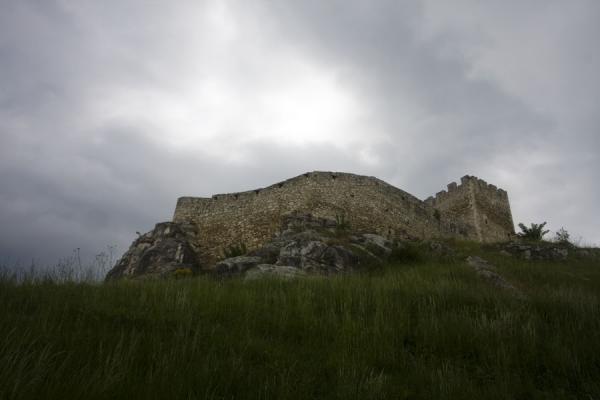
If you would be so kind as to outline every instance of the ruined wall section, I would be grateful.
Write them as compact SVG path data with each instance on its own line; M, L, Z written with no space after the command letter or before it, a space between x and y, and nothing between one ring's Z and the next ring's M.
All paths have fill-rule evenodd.
M463 221L469 228L466 236L471 239L488 242L506 241L514 235L514 227L507 192L476 177L466 175L461 180L461 184L452 183L448 184L448 191L442 191L424 201L428 204L440 211L443 218Z
M181 197L178 201L174 216L174 222L192 222L198 226L201 237L202 258L207 262L212 262L220 258L227 247L234 244L243 243L250 249L258 247L267 242L279 229L283 215L294 211L309 212L318 217L333 218L343 215L353 230L360 230L377 233L390 238L404 239L408 237L423 238L461 236L466 230L461 221L441 217L432 207L413 196L376 178L344 173L312 172L264 188L245 192L215 195L210 198Z

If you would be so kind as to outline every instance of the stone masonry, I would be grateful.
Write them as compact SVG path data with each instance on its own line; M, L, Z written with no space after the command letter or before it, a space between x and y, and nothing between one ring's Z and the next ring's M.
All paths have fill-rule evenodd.
M451 183L447 185L448 191L438 192L435 197L430 197L425 200L426 204L438 210L448 219L459 220L473 228L469 238L485 242L500 242L510 240L514 233L514 227L507 192L478 178L470 176L464 176L461 180L461 184Z
M337 172L310 172L264 188L244 192L214 195L210 198L182 197L178 199L173 219L175 223L193 224L197 227L199 255L203 263L210 264L222 258L226 249L243 243L250 251L268 242L278 231L284 216L293 212L306 212L318 217L334 219L348 223L352 230L375 233L392 240L444 238L455 238L491 242L508 241L515 235L507 192L470 175L463 177L459 186L455 183L448 184L448 191L443 191L423 201L377 178Z

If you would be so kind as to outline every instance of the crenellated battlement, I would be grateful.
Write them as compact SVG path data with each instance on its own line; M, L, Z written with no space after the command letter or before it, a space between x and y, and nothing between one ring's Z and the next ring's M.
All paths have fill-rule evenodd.
M452 198L453 196L460 195L466 191L475 189L483 192L490 196L496 196L501 199L508 199L508 195L506 191L497 187L493 184L489 184L484 180L474 176L465 175L461 179L461 183L452 182L447 185L447 189L436 193L436 195L428 197L425 201L429 206L435 206Z
M261 188L239 192L218 194L208 197L180 197L173 218L174 222L196 223L202 238L201 247L209 260L218 259L224 249L233 244L243 243L250 249L260 246L272 237L279 227L283 217L292 212L308 212L318 217L334 219L342 214L354 230L381 234L392 239L450 237L481 240L501 240L513 230L510 214L498 217L491 212L478 211L496 208L503 210L509 206L506 192L475 177L467 176L463 177L460 184L453 182L447 185L447 189L424 201L377 178L340 172L313 171Z
M465 221L474 227L478 239L482 241L493 241L506 240L514 235L514 229L507 192L477 177L466 175L461 178L460 184L453 182L447 185L447 190L441 191L425 200L425 203L449 215L453 215Z

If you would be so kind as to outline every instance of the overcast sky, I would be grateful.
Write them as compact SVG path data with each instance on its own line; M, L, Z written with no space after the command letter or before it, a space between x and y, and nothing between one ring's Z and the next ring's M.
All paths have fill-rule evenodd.
M123 253L137 234L171 218L178 197L255 189L311 170L331 170L376 176L423 199L466 174L476 175L508 191L515 222L546 222L553 231L563 226L586 243L600 244L600 152L600 2L594 0L486 1L298 1L0 0L0 261L51 263L79 248L87 258L113 244Z

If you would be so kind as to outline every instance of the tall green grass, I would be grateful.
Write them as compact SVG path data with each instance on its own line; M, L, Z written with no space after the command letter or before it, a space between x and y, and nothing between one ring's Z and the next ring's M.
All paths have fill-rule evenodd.
M495 265L527 297L520 299L483 281L461 261L415 261L410 264L392 265L375 273L290 281L268 280L245 282L236 279L219 282L203 277L186 280L113 283L109 284L0 280L0 399L298 399L321 398L354 399L600 399L600 266L590 260L567 263L524 263L508 258L495 258Z

